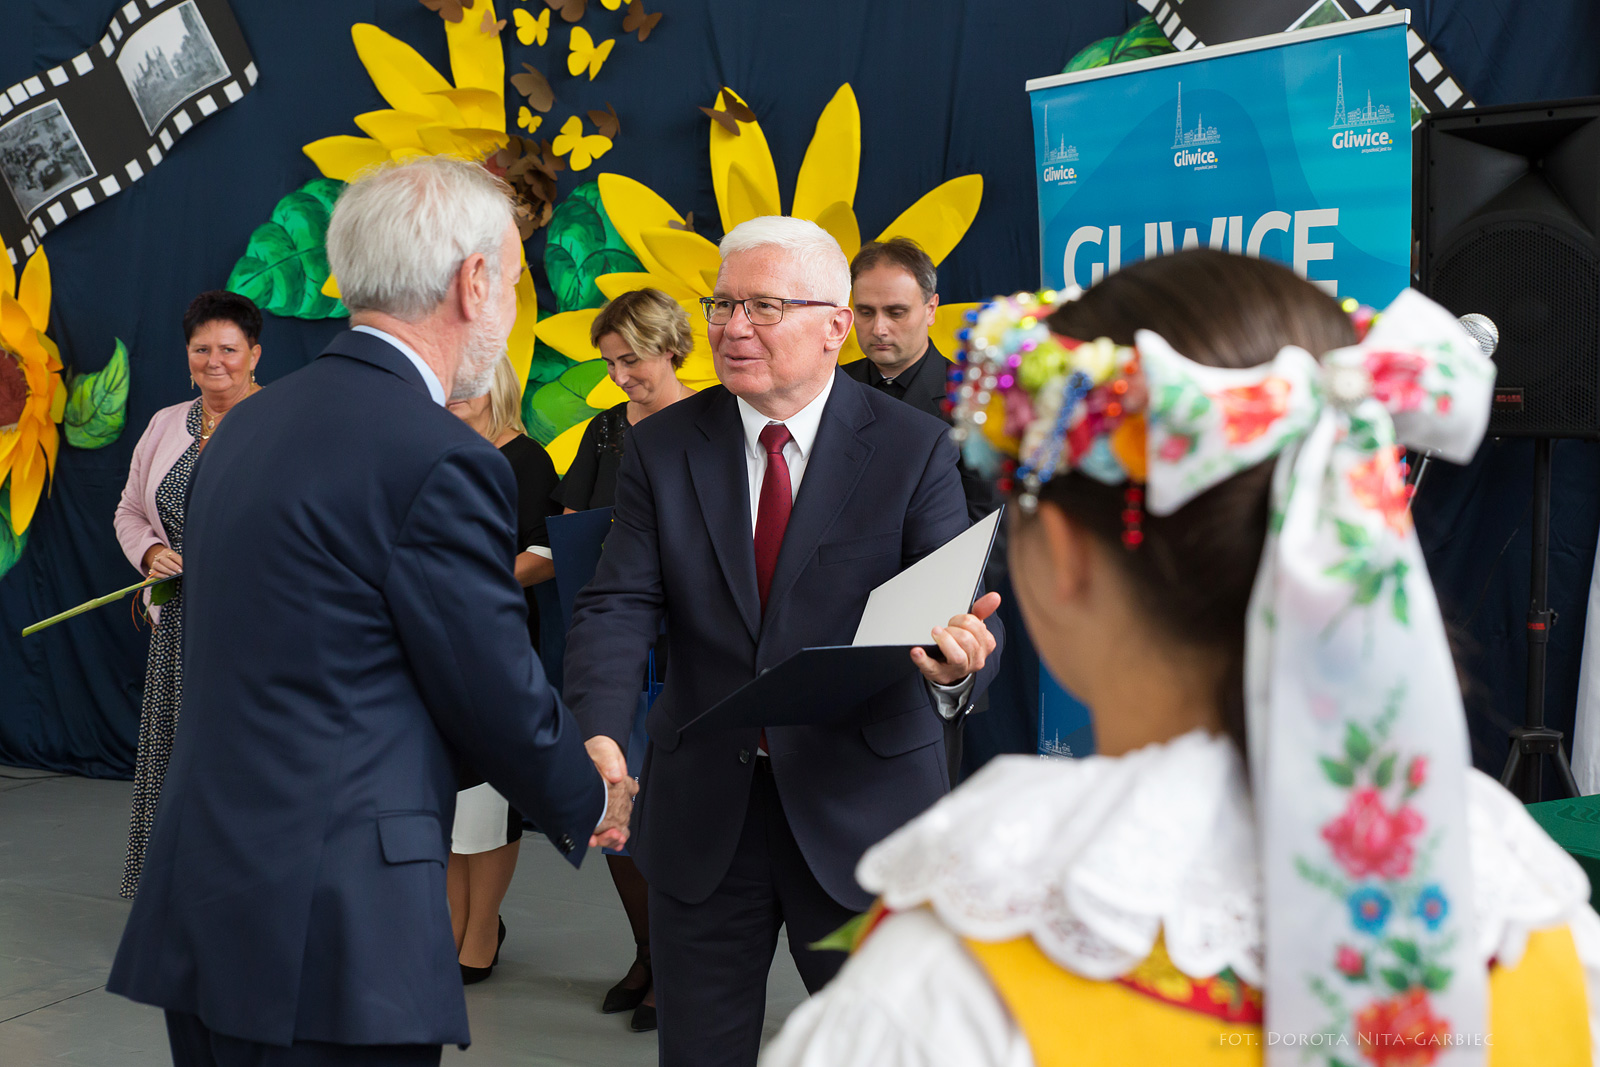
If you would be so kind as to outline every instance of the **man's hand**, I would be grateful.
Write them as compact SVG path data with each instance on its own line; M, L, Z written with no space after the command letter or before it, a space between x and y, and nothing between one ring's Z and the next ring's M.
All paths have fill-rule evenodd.
M1001 598L997 592L989 592L979 599L969 612L952 618L948 626L933 628L932 637L945 658L942 662L934 659L919 647L911 650L912 660L927 680L940 685L952 685L984 668L987 657L996 647L996 640L984 622L999 606Z
M605 818L590 839L590 847L621 848L627 841L632 809L632 801L638 790L638 784L628 773L624 755L612 739L601 734L587 739L585 746L595 766L607 783L607 805Z

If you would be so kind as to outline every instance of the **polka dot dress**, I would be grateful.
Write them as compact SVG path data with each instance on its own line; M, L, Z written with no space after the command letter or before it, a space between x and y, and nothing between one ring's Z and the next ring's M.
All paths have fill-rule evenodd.
M161 607L159 621L150 642L138 738L128 847L120 893L123 898L134 898L138 886L150 832L171 753L182 699L182 636L183 614L182 579L174 583L176 593ZM195 439L156 488L157 513L174 551L182 555L184 511L190 478L200 450L203 412L200 400L195 401L188 414L185 427Z

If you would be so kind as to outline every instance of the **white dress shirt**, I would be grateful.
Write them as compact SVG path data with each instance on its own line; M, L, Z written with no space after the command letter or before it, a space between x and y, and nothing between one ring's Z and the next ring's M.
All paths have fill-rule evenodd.
M442 406L448 402L441 382L435 373L414 349L396 337L384 331L368 325L352 326L353 331L366 333L384 340L403 354L419 371L433 401Z
M791 417L781 423L789 429L790 439L781 450L789 469L791 488L791 503L796 499L818 434L824 410L834 384L834 376L830 375L819 394ZM758 520L759 502L767 464L767 451L758 438L762 431L775 422L739 396L736 400L743 428L753 537ZM976 682L971 675L953 685L947 686L928 681L938 713L946 720L956 718Z

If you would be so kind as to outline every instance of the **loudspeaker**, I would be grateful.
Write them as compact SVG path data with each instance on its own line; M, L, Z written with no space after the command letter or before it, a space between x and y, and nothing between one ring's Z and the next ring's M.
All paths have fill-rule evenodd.
M1419 131L1419 272L1424 292L1456 314L1482 313L1494 320L1500 330L1495 398L1488 433L1492 436L1600 438L1600 176L1600 98L1578 101L1482 108L1425 116Z

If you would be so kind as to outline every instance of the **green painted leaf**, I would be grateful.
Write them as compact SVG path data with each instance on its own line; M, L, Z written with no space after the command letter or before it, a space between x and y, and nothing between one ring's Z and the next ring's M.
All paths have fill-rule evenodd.
M1428 990L1437 992L1443 990L1448 985L1453 973L1451 969L1433 964L1428 964L1422 968L1422 983Z
M118 338L112 357L102 369L94 373L77 375L72 378L62 423L65 438L70 445L82 449L100 449L117 440L126 423L126 405L129 387L129 360L125 344Z
M1347 757L1350 765L1356 767L1362 766L1373 753L1373 745L1365 730L1354 722L1348 724L1344 744Z
M1386 984L1398 992L1404 992L1411 988L1410 978L1404 971L1397 969L1383 969L1380 973Z
M1379 788L1385 788L1393 781L1393 774L1397 759L1397 754L1391 752L1379 762L1374 771L1373 780L1375 785Z
M533 395L532 404L525 403L525 426L530 436L542 445L547 445L567 429L599 413L599 409L590 406L585 399L606 372L604 361L597 359L576 364L565 371L555 380L540 387Z
M1418 967L1421 963L1421 954L1415 942L1407 939L1391 938L1387 942L1388 947L1402 962Z
M1397 581L1391 597L1391 610L1394 618L1403 625L1409 626L1409 614L1408 595L1402 582Z
M26 545L28 534L25 530L20 536L13 531L9 506L9 476L4 482L0 482L0 577L4 576L19 560Z
M1146 16L1121 35L1100 39L1087 46L1074 56L1063 69L1063 73L1096 68L1116 63L1171 53L1177 51L1151 16Z
M270 221L258 227L251 235L245 254L234 266L225 288L251 298L263 310L282 316L313 320L342 317L348 314L341 302L320 292L329 275L325 244L327 227L335 203L345 183L321 177L281 199L273 211Z
M604 210L596 181L590 181L574 189L555 210L548 226L545 259L546 272L557 301L557 309L562 312L601 306L606 301L594 280L606 273L643 271L643 266L615 229Z
M1335 521L1338 533L1338 538L1341 544L1348 548L1357 549L1369 547L1372 542L1371 536L1365 527L1357 523L1351 523L1337 517Z
M1325 756L1318 758L1325 774L1332 783L1339 786L1347 787L1354 784L1354 774L1352 768L1344 763Z

